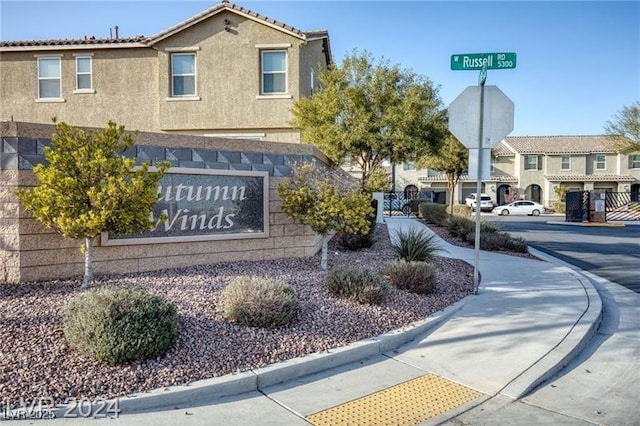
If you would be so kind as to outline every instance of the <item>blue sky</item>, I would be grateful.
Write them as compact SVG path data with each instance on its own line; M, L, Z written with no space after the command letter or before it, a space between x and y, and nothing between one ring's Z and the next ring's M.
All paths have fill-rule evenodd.
M440 89L440 94L446 106L468 86L478 84L478 71L450 71L450 56L457 53L517 52L517 68L510 70L489 70L487 84L496 85L515 102L515 127L511 135L602 134L605 122L624 106L640 99L640 1L390 1L238 1L234 3L303 30L325 29L329 31L333 58L338 62L354 48L370 51L374 57L386 59L430 78ZM121 36L152 35L214 5L218 1L12 1L0 0L0 39L8 40L97 37L108 37L110 27L119 26Z

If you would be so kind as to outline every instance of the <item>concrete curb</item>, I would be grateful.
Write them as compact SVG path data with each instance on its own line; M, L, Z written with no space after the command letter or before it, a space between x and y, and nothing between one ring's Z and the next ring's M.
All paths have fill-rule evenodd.
M577 222L555 221L547 221L546 224L559 225L575 226L590 227L623 227L627 225L623 222L604 222L600 223L596 222Z
M157 389L144 393L130 395L118 398L119 406L122 415L163 408L164 409L188 405L217 397L238 395L259 390L263 388L362 360L395 349L438 326L447 320L464 306L472 296L468 296L425 319L399 329L372 338L359 341L344 347L336 348L324 353L316 353L245 372L197 381L187 385L175 386ZM54 410L59 419L71 408L65 405L60 405Z
M505 387L500 393L514 399L523 398L541 384L555 375L575 357L589 342L596 332L602 320L602 301L598 292L588 278L563 262L553 257L529 247L531 254L551 263L566 268L568 272L574 276L584 289L588 302L588 306L582 315L577 321L574 326L558 345L553 348L542 358Z

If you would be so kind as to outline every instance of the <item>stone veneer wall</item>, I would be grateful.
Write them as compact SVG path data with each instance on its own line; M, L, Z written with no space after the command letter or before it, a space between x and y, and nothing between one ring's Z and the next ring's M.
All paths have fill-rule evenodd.
M309 145L238 140L171 134L140 133L136 140L136 146L127 154L141 161L153 161L169 160L175 167L269 171L269 238L262 238L116 246L101 246L98 237L95 250L95 272L99 274L138 272L229 261L256 260L312 256L321 249L321 238L308 227L294 222L281 210L276 188L280 179L290 175L292 163L303 161L314 161L324 166L329 161L321 152ZM22 208L14 194L15 189L37 185L37 180L31 170L33 166L44 161L43 150L48 145L55 126L16 122L1 122L0 130L0 282L22 282L82 276L85 256L79 251L80 242L61 238L55 231L45 229Z

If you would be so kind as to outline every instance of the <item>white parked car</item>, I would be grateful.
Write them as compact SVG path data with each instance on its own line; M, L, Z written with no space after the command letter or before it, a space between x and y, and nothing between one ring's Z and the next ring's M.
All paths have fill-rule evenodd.
M490 211L494 208L494 204L490 196L486 194L481 194L480 199L480 210L486 210ZM477 200L476 193L471 193L465 200L466 205L470 207L475 210L477 204Z
M530 215L537 216L545 212L545 207L538 203L531 201L524 200L520 200L508 204L495 207L492 211L493 214L506 216L507 215Z

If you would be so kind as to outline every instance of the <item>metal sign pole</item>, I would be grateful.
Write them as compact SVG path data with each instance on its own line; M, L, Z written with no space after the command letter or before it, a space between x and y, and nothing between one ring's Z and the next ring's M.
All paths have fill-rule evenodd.
M483 157L482 153L483 147L484 96L484 89L487 71L485 65L481 71L479 80L480 90L480 102L479 125L478 163L476 191L475 231L474 260L474 269L473 292L474 295L478 295L479 283L479 262L480 240L480 218L482 194L482 177L483 165L482 161Z

